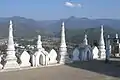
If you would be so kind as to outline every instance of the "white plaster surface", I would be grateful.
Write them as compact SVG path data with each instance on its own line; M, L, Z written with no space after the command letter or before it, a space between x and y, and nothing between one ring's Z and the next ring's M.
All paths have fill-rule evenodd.
M56 61L57 56L57 52L53 49L52 49L49 54L49 60L50 58L49 63L50 64L52 64L57 63L57 59Z
M20 57L21 62L20 67L24 67L31 66L30 61L29 63L30 57L30 56L28 52L27 51L23 51L23 52Z

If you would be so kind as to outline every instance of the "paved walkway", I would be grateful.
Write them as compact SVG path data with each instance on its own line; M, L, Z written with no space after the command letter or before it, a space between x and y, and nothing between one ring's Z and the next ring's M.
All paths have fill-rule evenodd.
M7 72L1 72L0 75L0 80L120 80L120 74L115 74L118 72L120 72L120 67L118 63L117 65L118 62L112 62L109 64L105 64L104 62L100 61L89 61L91 62L86 62L80 63L82 62L77 62L73 64L63 65L52 67L46 67L33 69L17 71ZM118 69L119 71L117 71Z

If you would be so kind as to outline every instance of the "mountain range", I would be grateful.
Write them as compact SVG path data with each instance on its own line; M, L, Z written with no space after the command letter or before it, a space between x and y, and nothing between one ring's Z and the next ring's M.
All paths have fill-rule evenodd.
M36 21L32 19L28 19L23 17L15 16L14 17L2 18L0 18L0 37L7 37L8 35L9 20L12 20L13 22L14 36L19 37L32 37L38 34L47 35L51 34L47 32L49 31L44 30L44 28L40 26L42 26L41 22L40 24L39 21Z
M80 29L93 28L100 27L100 25L104 25L106 27L110 27L115 29L119 29L120 24L120 20L114 19L90 19L83 17L85 18L79 18L72 16L66 19L62 19L58 20L55 21L55 20L50 23L47 25L46 26L47 29L54 31L59 31L60 29L60 27L63 20L65 23L65 27L68 29Z
M118 19L90 19L83 17L84 18L80 18L72 16L66 19L54 20L39 20L41 21L26 18L24 17L15 16L13 17L0 18L0 37L6 37L8 36L8 32L9 20L13 20L14 36L19 37L31 37L35 36L39 34L46 36L57 36L61 35L59 33L61 29L61 24L64 20L65 24L66 32L68 39L72 37L78 36L82 35L82 37L84 33L87 29L87 33L89 34L93 34L94 32L98 33L98 32L100 25L104 25L106 27L104 27L106 31L105 31L106 33L114 35L116 33L120 33L120 26L119 28L120 24L120 20Z

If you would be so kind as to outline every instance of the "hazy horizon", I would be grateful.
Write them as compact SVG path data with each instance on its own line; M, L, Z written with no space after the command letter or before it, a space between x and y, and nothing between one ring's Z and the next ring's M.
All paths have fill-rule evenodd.
M73 16L66 17L58 19L43 19L39 20L31 18L20 16L7 16L5 17L0 17L1 18L8 18L19 17L27 19L31 19L37 21L49 21L54 20L52 21L56 20L67 19L73 17ZM80 19L84 18L92 20L103 19L109 19L116 20L120 20L120 17L119 19L117 18L92 18L84 17L80 17L74 16L75 18L79 18Z

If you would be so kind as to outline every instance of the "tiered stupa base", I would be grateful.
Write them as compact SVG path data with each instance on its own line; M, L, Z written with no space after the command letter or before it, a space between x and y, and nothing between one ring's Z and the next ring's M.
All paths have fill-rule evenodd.
M12 69L17 68L15 69L20 68L19 64L15 61L17 60L10 60L8 61L7 61L3 68L4 69Z

